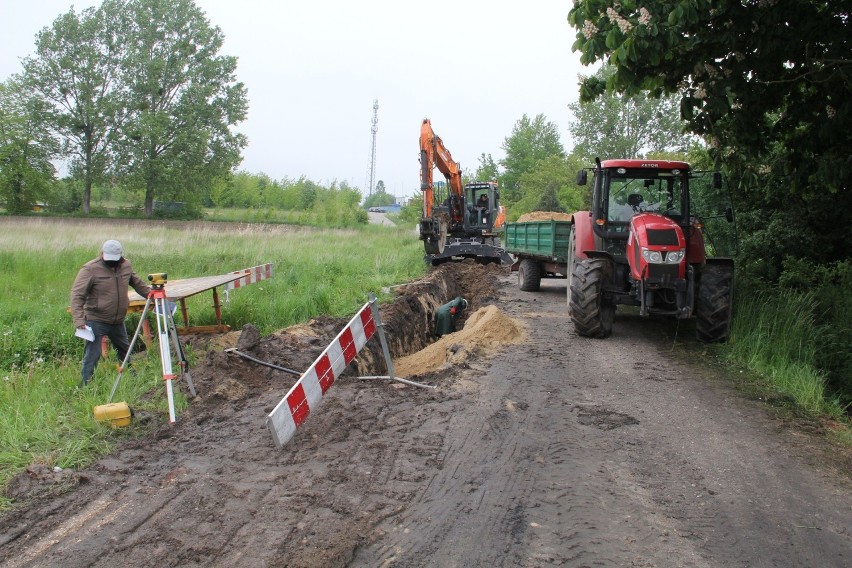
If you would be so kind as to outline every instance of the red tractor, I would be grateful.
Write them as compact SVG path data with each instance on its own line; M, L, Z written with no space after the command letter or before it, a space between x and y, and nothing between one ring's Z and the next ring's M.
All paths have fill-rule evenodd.
M701 222L691 210L690 182L694 177L687 163L678 161L623 159L601 161L596 159L591 210L574 213L569 239L568 270L568 301L571 318L577 333L583 336L604 338L611 334L616 304L638 306L641 317L653 314L672 316L679 319L696 317L696 337L703 342L723 342L729 337L732 309L734 266L732 259L708 256ZM578 173L577 184L587 184L587 169ZM713 188L721 189L721 174L713 173ZM733 221L732 208L726 207L723 214L729 223Z

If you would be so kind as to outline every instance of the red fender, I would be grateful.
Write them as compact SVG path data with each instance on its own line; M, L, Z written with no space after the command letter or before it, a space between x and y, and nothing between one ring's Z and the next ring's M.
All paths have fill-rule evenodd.
M587 251L596 251L591 212L587 211L578 211L573 214L572 218L575 234L575 250L574 252L575 258L582 259L588 258Z

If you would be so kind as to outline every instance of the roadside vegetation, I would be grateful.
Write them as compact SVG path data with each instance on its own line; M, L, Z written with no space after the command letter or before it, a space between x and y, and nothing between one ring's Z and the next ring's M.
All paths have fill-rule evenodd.
M815 415L824 415L849 423L849 411L852 404L852 355L849 342L852 335L852 296L847 292L852 284L852 263L845 262L826 267L818 267L805 263L789 266L782 282L772 286L749 280L747 273L738 280L732 334L729 343L718 348L722 354L736 364L748 369L776 400L780 397L793 409Z
M14 474L33 463L62 468L82 466L110 449L117 441L144 431L146 424L115 430L93 421L92 407L106 402L116 376L114 354L109 362L102 361L91 384L80 389L81 340L74 338L68 307L70 286L80 266L97 255L103 241L111 237L120 239L138 274L166 272L171 280L196 276L220 274L269 262L273 263L273 278L230 293L230 301L222 310L222 321L238 331L246 322L256 325L264 334L320 315L347 316L359 308L371 291L381 298L382 288L417 278L426 268L422 260L422 246L412 231L380 227L334 230L276 225L230 225L217 223L155 224L55 219L3 218L0 236L0 286L4 291L0 313L0 487ZM127 400L136 410L157 414L151 424L161 424L167 411L158 351L134 355L135 376L126 372L115 400ZM210 291L187 300L190 325L215 324ZM128 316L128 332L133 333L139 315Z

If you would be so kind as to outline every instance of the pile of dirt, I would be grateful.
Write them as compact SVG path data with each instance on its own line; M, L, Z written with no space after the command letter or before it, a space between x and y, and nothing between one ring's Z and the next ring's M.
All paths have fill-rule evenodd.
M521 215L518 219L518 222L537 221L553 220L562 221L570 221L572 217L572 214L559 212L535 211Z
M442 336L438 341L415 353L402 358L394 363L396 374L402 377L410 377L441 370L446 366L458 365L474 354L490 354L504 345L521 342L527 337L525 329L515 320L507 316L493 304L479 309L467 320L463 330Z

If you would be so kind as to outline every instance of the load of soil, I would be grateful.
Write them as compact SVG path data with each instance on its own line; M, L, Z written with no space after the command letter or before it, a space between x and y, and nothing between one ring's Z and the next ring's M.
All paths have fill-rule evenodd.
M538 211L534 211L522 215L518 218L518 222L539 221L553 220L562 221L570 221L572 217L572 214L560 212Z

